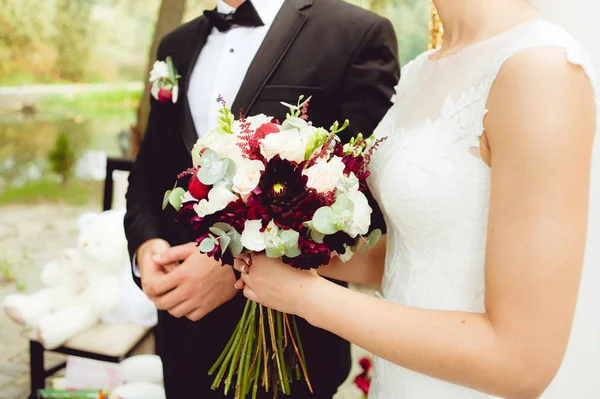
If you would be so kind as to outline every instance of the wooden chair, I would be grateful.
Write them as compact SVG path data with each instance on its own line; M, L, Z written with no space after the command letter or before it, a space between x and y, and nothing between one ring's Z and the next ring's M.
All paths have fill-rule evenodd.
M72 338L62 346L50 351L62 354L115 363L119 363L132 354L145 340L153 331L153 329L135 325L111 325L99 324ZM30 399L36 399L38 389L45 389L45 379L66 367L66 361L47 370L45 370L44 357L46 350L31 334L30 339L30 368L31 390ZM113 192L113 170L131 171L134 162L127 159L107 158L107 170L104 188L103 209L108 210L112 208Z

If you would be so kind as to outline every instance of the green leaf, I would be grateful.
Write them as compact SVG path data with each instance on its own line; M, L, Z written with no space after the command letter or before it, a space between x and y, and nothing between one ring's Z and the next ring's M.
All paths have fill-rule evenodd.
M325 237L325 235L311 228L310 233L311 240L317 243L322 244Z
M354 202L348 197L349 196L345 194L338 197L337 198L335 203L331 207L336 214L340 214L344 212L344 211L348 211L353 212L354 210Z
M219 245L219 242L217 238L211 234L209 234L209 237L211 240L215 245Z
M226 234L224 230L217 228L213 226L214 227L210 227L209 230L210 231L214 234L220 237L220 236L224 236Z
M229 236L225 235L222 235L219 240L221 249L221 254L224 254L226 251L231 241L231 239Z
M225 176L227 180L228 181L232 182L236 172L236 166L234 161L230 159L229 159L224 160L228 162L228 163Z
M220 222L213 224L213 227L221 230L225 232L235 231L233 227L230 225L226 223Z
M350 249L352 252L356 253L360 244L361 238L362 237L358 236L355 243Z
M365 244L365 248L370 249L374 248L382 237L382 232L380 229L376 229L371 232L367 238L367 240Z
M243 249L243 245L241 241L241 236L240 234L236 232L235 234L230 236L231 237L231 241L229 245L229 248L231 252L234 257L237 256L242 253Z
M285 248L273 247L267 247L266 249L266 253L267 257L272 258L278 258L282 257L285 253Z
M203 253L208 253L214 250L215 246L214 242L209 238L205 238L200 244L199 246L199 250Z
M169 200L172 190L167 190L164 195L162 206L162 210L165 210L169 204Z
M334 234L338 231L332 222L331 217L334 213L331 207L322 207L315 212L312 222L315 230L322 234L326 235L330 235Z
M180 210L183 200L183 196L185 192L184 188L179 187L173 190L172 190L169 196L169 203L178 211Z
M289 248L298 247L299 233L293 230L283 230L285 231L281 231L279 235L283 244L285 248Z
M166 61L168 68L169 78L173 84L175 84L177 79L177 74L171 56L167 56L169 57L166 57Z
M295 247L286 249L285 253L285 257L286 256L290 258L294 258L297 257L301 255L301 252L298 246Z

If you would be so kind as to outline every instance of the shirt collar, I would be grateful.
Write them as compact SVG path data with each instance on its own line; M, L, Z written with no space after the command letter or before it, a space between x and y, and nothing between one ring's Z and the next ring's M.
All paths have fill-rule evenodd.
M270 26L273 22L276 16L284 2L284 0L252 0L253 5L260 17L263 22L266 26ZM224 14L228 14L234 12L235 8L229 5L223 0L217 0L217 12Z

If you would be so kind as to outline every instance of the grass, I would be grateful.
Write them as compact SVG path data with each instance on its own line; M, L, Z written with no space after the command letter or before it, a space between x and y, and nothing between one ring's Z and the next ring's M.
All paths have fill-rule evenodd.
M61 203L78 206L84 206L89 204L92 200L96 201L101 198L102 182L88 181L77 181L73 180L64 186L59 182L46 180L28 182L22 186L7 186L4 191L0 193L0 206L12 204L26 204L53 203Z
M0 285L10 284L14 283L19 291L24 291L28 288L26 282L21 278L19 276L18 270L30 264L30 258L27 252L24 252L17 260L10 257L5 253L0 256Z
M78 93L72 96L64 95L50 95L40 98L39 105L39 112L46 115L51 115L55 118L62 119L66 117L89 119L102 119L122 116L125 112L130 111L134 112L138 106L142 93L138 91L120 90L105 92Z

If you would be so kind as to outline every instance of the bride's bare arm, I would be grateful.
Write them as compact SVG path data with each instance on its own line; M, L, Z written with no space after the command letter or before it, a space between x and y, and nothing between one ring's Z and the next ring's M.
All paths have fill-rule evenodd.
M362 245L358 248L357 252L350 261L344 263L337 257L333 259L331 263L318 269L318 273L322 276L351 283L369 285L379 285L382 279L385 261L386 236L383 236L374 248L362 252Z
M358 345L401 366L447 381L506 398L537 398L549 384L558 369L567 346L577 297L586 238L591 151L595 126L595 112L593 94L588 80L581 68L567 63L563 53L556 49L535 49L516 55L504 65L492 90L488 105L490 111L486 121L486 138L491 149L492 185L485 269L485 313L454 312L418 309L384 301L345 289L307 272L294 270L264 258L256 259L249 275L244 275L247 296L268 306L304 317L316 326L329 330Z

